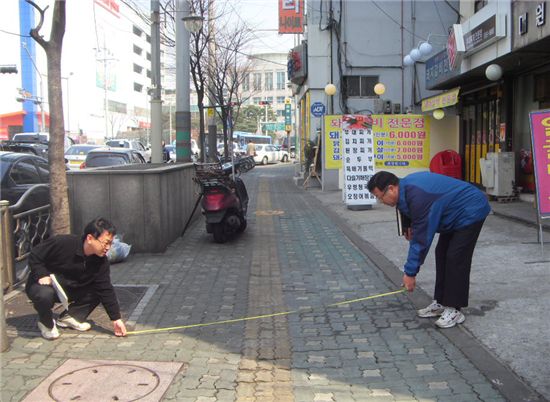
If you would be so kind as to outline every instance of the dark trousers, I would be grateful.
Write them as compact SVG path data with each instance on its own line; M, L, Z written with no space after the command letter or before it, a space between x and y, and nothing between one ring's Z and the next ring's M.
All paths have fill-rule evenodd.
M436 276L434 298L437 302L445 306L459 308L468 306L469 289L472 258L475 246L484 222L484 219L473 224L452 232L440 234L438 243L435 251L436 259Z
M26 292L39 316L39 321L48 328L53 328L53 314L52 309L55 303L60 301L59 300L53 286L41 285L36 282L29 280L26 285ZM70 302L68 311L61 312L60 318L67 314L67 313L78 321L85 321L86 319L100 302L99 298L91 288L86 288L70 289L64 288Z

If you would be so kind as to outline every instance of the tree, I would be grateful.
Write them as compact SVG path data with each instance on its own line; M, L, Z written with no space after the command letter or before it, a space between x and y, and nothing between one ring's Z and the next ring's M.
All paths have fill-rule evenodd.
M44 49L47 58L48 90L48 97L50 116L49 162L50 168L50 203L51 209L50 228L53 235L70 233L70 214L67 181L64 157L64 139L65 135L61 79L61 59L63 39L65 31L66 19L66 5L65 0L56 0L54 5L50 36L47 42L40 33L44 20L45 13L49 6L42 9L34 2L30 0L25 0L39 12L40 18L38 25L30 31L30 36Z

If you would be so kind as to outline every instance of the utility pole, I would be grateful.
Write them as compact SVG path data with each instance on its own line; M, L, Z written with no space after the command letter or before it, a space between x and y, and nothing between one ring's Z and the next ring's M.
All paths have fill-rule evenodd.
M161 87L160 60L160 4L159 0L151 0L151 7L152 13L151 18L152 22L151 27L151 85L151 138L151 163L162 163L163 159L162 148L161 144L162 140L162 110ZM176 17L176 24L178 22Z
M208 67L209 105L211 108L215 108L215 102L212 98L214 87L213 83L214 79L214 74L216 70L214 67L216 47L215 40L214 11L214 0L210 0L208 3L208 30L209 34L208 55ZM208 133L209 155L209 162L215 162L216 158L217 144L217 128L215 122L215 109L208 109Z
M189 16L189 6L187 0L177 0L175 21L176 29L176 110L175 114L176 126L176 158L177 162L191 162L190 137L191 121L189 95L190 95L190 64L189 33L184 26L182 19ZM205 149L200 150L204 153Z
M103 39L103 45L100 49L95 49L97 55L102 54L102 58L96 57L96 61L99 61L103 63L103 87L104 97L103 101L104 105L104 114L105 134L105 138L114 138L113 130L111 130L111 134L109 137L109 129L108 100L107 67L107 61L117 60L115 58L107 57L108 50L105 46L105 36Z

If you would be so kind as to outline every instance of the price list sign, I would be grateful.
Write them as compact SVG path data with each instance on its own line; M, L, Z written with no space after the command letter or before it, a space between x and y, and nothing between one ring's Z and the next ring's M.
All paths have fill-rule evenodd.
M347 205L369 205L377 203L375 197L368 191L367 186L369 180L375 172L374 141L372 126L372 119L370 116L358 115L343 115L342 120L342 155L344 170L344 191L345 201Z
M375 146L376 169L391 168L425 168L429 167L430 152L429 143L429 120L422 115L418 115L404 114L406 115L373 116L373 131Z

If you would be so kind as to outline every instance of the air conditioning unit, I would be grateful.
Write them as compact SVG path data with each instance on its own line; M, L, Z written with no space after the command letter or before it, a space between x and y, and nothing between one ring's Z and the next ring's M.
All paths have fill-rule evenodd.
M491 152L486 154L485 158L479 159L483 186L485 186L487 194L495 196L512 196L514 193L515 167L514 152Z

